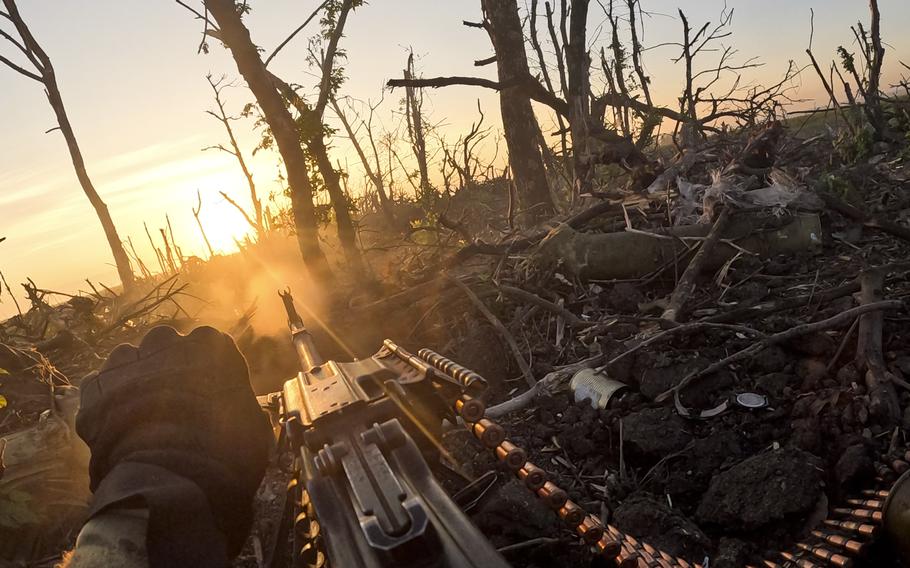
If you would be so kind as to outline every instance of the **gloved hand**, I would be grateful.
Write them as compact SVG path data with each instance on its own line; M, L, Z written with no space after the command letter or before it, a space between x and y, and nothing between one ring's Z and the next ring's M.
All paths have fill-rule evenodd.
M210 327L199 327L185 337L166 325L152 329L137 347L123 343L114 349L100 371L86 378L81 385L81 407L76 418L76 431L91 448L90 479L95 494L90 516L111 508L148 508L149 516L147 542L150 566L223 566L240 551L252 519L252 499L264 475L267 463L271 432L266 416L261 411L250 386L247 365L230 337Z

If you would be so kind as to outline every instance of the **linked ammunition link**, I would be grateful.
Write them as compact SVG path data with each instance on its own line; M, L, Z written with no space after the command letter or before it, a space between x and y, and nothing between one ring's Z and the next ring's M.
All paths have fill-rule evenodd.
M683 559L674 557L628 535L611 525L604 526L598 518L585 512L581 507L568 498L568 493L549 480L546 471L527 460L527 452L506 439L505 430L492 420L483 417L483 412L477 412L477 400L469 397L463 397L454 403L455 412L462 418L466 427L484 446L493 451L498 460L502 463L522 481L527 489L536 494L539 499L565 522L583 541L620 568L702 568L697 564L692 564ZM430 364L444 371L434 360L428 360Z
M801 568L820 568L825 567L848 568L854 565L854 559L863 554L882 530L883 508L889 494L887 490L872 489L862 491L860 499L846 499L846 507L831 510L831 518L824 520L821 527L811 532L811 537L795 544L789 550L772 553L758 565L748 565L747 568L782 568L794 566ZM879 483L885 482L879 478Z
M319 522L315 515L315 509L305 488L299 483L297 478L292 478L288 485L288 498L292 499L294 515L293 524L293 536L295 563L295 568L328 568L327 556L324 549L324 541Z

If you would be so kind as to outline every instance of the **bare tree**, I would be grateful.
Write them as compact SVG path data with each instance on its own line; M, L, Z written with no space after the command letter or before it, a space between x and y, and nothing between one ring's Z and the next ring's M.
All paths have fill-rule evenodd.
M412 148L417 162L420 182L419 187L422 196L429 195L432 190L429 180L424 118L422 114L423 98L422 91L419 87L407 86L405 101L405 116ZM413 49L408 54L407 65L403 72L405 79L412 79L416 78Z
M197 189L197 205L192 210L195 219L205 244L209 254L209 258L214 257L214 252L205 232L203 225L200 219L200 216L202 204L200 191Z
M204 5L207 13L202 15L207 27L212 25L207 16L210 11L220 29L208 31L224 43L231 52L240 73L244 78L255 97L273 136L286 168L298 245L305 263L315 279L323 283L328 283L333 279L328 263L318 243L318 229L313 188L309 178L309 172L296 124L274 84L247 29L242 21L243 7L239 7L231 0L205 0Z
M532 221L550 216L555 212L541 150L542 135L528 95L516 84L500 90L500 108L512 175L519 203L525 217ZM485 16L484 25L496 53L495 60L500 83L509 84L516 79L530 76L522 26L518 11L517 0L482 0L481 4Z
M329 100L335 113L341 122L350 141L354 147L368 177L376 189L380 205L388 223L392 226L396 226L396 220L390 197L386 189L382 167L372 131L372 123L374 112L378 105L367 105L369 109L368 118L359 120L365 131L372 150L373 159L372 163L367 157L365 152L350 121L342 110L336 99L333 95Z
M38 43L19 13L15 0L2 0L5 10L0 12L0 18L7 18L13 25L20 39L0 29L0 36L15 47L28 61L35 71L31 71L0 54L0 63L25 76L42 84L47 98L55 114L59 128L65 139L78 180L99 218L112 253L121 283L127 289L134 283L134 276L129 259L106 204L96 190L88 174L84 160L66 111L53 66L48 56Z
M222 144L207 147L203 150L215 149L228 153L236 158L246 180L250 193L250 197L254 213L253 227L260 239L264 233L261 201L258 197L256 187L251 173L234 134L231 122L239 119L240 117L228 115L221 95L223 89L229 85L224 84L225 77L221 77L216 82L209 73L206 78L213 91L218 112L209 110L205 111L223 125L228 136L230 148L226 147Z

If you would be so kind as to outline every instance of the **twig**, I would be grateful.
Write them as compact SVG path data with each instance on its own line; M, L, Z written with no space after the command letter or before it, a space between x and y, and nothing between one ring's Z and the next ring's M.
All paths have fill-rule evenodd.
M266 68L271 61L296 35L306 27L321 10L325 7L329 0L325 0L311 13L309 17L288 36L285 40L280 43L266 59L263 64Z
M588 368L598 364L603 360L603 355L598 355L557 369L547 374L531 388L517 396L487 409L485 415L491 418L497 418L524 408L531 404L539 394L556 384L559 380L584 368Z
M702 321L698 321L676 326L660 332L618 355L609 360L607 363L597 369L599 371L607 368L642 349L669 338L677 335L695 332L705 329L719 329L743 333L759 337L764 337L767 335L758 330L744 326L730 324L716 323Z
M503 324L487 307L468 286L456 278L447 275L447 278L465 294L472 303L499 333L509 346L520 369L528 385L533 388L537 382L514 337Z
M565 323L571 327L589 327L593 325L591 322L586 322L567 309L530 292L516 287L505 285L500 285L496 288L504 293L521 299L538 306L557 315L565 320Z
M13 294L1 270L0 272L0 280L3 284L8 294L13 301L18 313L21 322L22 314L21 309L19 304L16 298Z
M848 330L845 334L839 346L831 360L826 367L826 375L831 372L838 361L851 337L852 337L858 326L859 322L859 317L853 321L853 322Z
M562 540L558 538L546 537L539 537L528 540L512 544L496 549L499 553L504 554L529 548L545 545L557 544L562 542Z

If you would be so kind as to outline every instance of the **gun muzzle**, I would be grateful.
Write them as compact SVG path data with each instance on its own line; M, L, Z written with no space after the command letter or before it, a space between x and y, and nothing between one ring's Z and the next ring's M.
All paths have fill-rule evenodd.
M294 301L289 289L278 292L283 302L288 318L288 325L291 332L292 340L295 347L302 370L307 372L314 368L323 364L324 360L319 353L312 336L307 329L304 324L294 305Z

